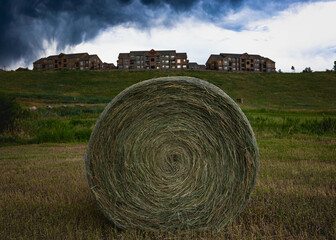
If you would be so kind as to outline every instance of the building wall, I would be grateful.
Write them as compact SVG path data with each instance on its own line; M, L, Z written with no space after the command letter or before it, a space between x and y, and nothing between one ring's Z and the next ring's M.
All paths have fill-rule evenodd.
M158 51L152 50L147 52L145 51L136 51L128 53L119 54L118 61L117 60L118 65L118 69L163 69L161 70L168 69L188 69L188 60L186 56L180 56L180 54L175 51Z
M35 70L43 71L50 70L98 70L102 69L103 65L102 61L100 59L97 55L90 55L86 53L82 54L62 54L55 56L50 56L46 58L42 58L33 63L34 68L32 69Z
M275 72L275 62L267 58L257 55L250 55L246 53L240 55L236 54L223 56L224 55L211 55L207 61L206 65L206 69L211 70L217 70L231 72Z

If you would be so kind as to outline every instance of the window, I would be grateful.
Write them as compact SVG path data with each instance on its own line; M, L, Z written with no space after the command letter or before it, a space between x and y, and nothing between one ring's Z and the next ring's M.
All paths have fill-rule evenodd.
M163 63L166 61L162 60L162 64Z
M66 62L67 60L68 59L63 59L63 62Z
M137 61L137 64L140 64L140 61Z
M134 64L134 60L130 60L130 64Z
M127 63L128 63L128 59L125 59L124 62Z
M140 69L140 66L137 66L137 69Z
M134 58L134 55L131 55L130 58Z
M177 63L181 63L181 59L177 59Z
M128 67L128 65L125 65L126 70Z
M233 58L232 60L235 61L237 59Z
M77 61L79 61L79 58L77 58Z
M232 68L233 71L236 71L236 68Z
M160 58L159 54L158 56L157 54L156 59L159 60Z
M224 70L228 70L228 69L225 65Z
M220 61L218 61L218 64L221 65L223 63Z
M227 61L224 61L224 64L227 65Z
M177 65L177 68L181 68L181 65Z
M40 64L37 64L37 67L40 68Z
M171 58L172 59L174 59L176 57L172 55Z
M271 64L269 62L268 67L271 67Z
M83 65L83 61L82 62L81 60L80 65Z
M167 58L169 58L169 55L164 56Z
M220 66L217 68L220 70L224 69Z
M169 60L166 60L165 63L169 63Z
M228 60L231 61L231 58L229 56Z
M187 68L187 65L183 65L183 68Z
M86 70L88 70L88 67L85 67Z
M140 56L136 56L136 59L140 59Z
M235 62L231 64L234 66L237 64Z
M80 67L80 70L83 70L83 67Z

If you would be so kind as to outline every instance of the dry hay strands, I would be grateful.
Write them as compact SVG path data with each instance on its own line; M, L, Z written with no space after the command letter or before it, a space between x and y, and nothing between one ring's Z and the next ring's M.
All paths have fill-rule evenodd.
M141 82L126 89L112 100L101 115L91 136L85 159L85 167L89 185L103 213L118 227L123 229L164 230L180 229L184 230L193 229L205 230L210 229L221 230L237 216L247 204L255 185L259 161L257 145L252 129L246 117L236 103L220 89L209 83L195 78L185 77L164 77Z

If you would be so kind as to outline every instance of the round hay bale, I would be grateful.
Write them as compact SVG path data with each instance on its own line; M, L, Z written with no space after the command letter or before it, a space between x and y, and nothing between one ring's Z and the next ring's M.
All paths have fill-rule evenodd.
M110 102L101 115L91 136L85 158L85 168L90 188L102 211L116 226L122 229L162 230L183 229L194 229L203 230L208 229L223 230L245 207L255 186L259 162L257 144L251 127L246 117L236 103L220 89L207 82L192 77L164 77L141 82L130 87L123 91Z

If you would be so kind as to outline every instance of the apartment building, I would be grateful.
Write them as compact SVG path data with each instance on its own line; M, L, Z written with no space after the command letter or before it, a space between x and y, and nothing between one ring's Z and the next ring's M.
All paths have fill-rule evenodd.
M45 71L46 70L66 70L64 69L71 70L101 70L103 67L103 63L100 59L96 54L90 55L87 53L83 53L67 54L61 53L58 55L54 55L39 59L33 63L33 70Z
M230 72L275 72L276 70L274 61L268 58L258 55L251 55L247 53L241 54L224 53L220 53L219 55L212 54L209 58L206 63L206 69L211 70L218 70Z
M157 51L152 49L149 51L132 51L129 53L120 53L118 57L117 66L118 69L176 69L188 69L188 61L186 53L178 53L174 50L163 50Z
M201 65L195 62L189 62L189 69L194 70L204 70L206 69L205 65Z

